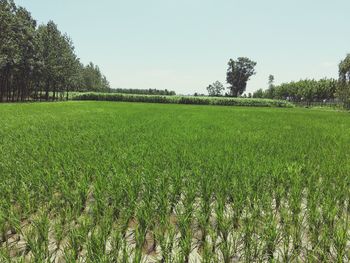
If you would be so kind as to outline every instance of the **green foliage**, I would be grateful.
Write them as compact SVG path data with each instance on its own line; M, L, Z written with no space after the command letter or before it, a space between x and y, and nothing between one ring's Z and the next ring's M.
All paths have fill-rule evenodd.
M336 97L343 101L345 105L347 105L348 108L350 108L350 83L345 83L343 82L338 85L336 92Z
M245 98L211 97L187 96L167 96L145 95L129 95L125 94L105 93L84 93L80 94L78 93L73 95L72 100L85 100L108 101L140 102L155 103L185 104L213 105L232 106L245 106L268 107L293 107L293 104L287 101L282 100L264 99Z
M234 97L238 97L243 94L246 89L247 83L247 82L250 78L252 76L256 74L255 69L254 69L257 63L253 61L248 58L243 57L239 57L236 61L232 59L229 60L228 64L227 75L226 79L228 84L230 84L229 91L230 89L230 95Z
M230 262L300 262L304 261L323 262L348 262L349 258L350 142L348 113L288 108L256 108L128 103L90 102L73 101L60 103L14 104L0 104L0 260L4 262L133 262L143 261L162 262Z
M277 86L273 85L274 79L273 75L269 75L269 87L265 90L260 89L253 93L253 98L265 98L289 100L295 102L307 102L305 103L336 100L342 104L345 108L350 109L350 53L339 63L339 80L325 78L318 80L311 80L307 79L294 82L294 81L287 83L283 83Z
M126 89L116 88L118 89L114 89L110 90L110 92L117 93L130 94L149 95L159 95L172 96L176 95L175 91L170 91L166 89L165 90L151 89Z
M252 95L253 98L264 98L264 93L263 89L259 89L255 91Z
M336 94L338 98L340 98L350 109L350 54L348 54L345 59L340 62L339 67L339 83L338 88Z
M217 81L212 84L211 84L207 87L208 95L211 96L222 96L223 94L223 90L224 92L225 88L221 82Z
M107 92L111 91L109 83L105 76L102 75L100 70L98 66L93 64L91 61L85 68L82 64L81 67L80 72L82 80L81 83L79 83L77 87L77 91L86 91L103 92Z
M269 87L272 87L274 83L275 79L273 75L269 75L268 82Z
M272 84L266 91L259 90L254 93L253 97L257 98L261 98L280 99L293 101L297 102L304 101L310 101L308 102L334 99L338 84L336 80L332 79L325 79L327 78L319 80L301 80L296 82L284 83L276 86Z
M339 80L343 83L350 83L350 54L348 54L345 59L340 62L339 67Z
M0 0L0 102L4 101L45 100L53 100L62 99L65 92L68 98L68 92L73 90L82 91L100 91L107 92L109 89L109 84L106 78L101 73L98 68L91 63L85 67L80 63L75 53L72 41L67 35L61 33L54 22L50 21L45 25L37 26L36 22L25 8L17 7L13 1L7 0Z

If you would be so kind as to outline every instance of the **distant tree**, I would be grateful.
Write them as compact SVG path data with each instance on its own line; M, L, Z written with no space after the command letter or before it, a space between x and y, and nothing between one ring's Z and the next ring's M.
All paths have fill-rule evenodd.
M217 81L212 84L210 84L207 88L207 89L209 96L222 96L222 94L225 89L222 83L218 81Z
M231 96L236 97L240 96L246 90L247 82L250 78L252 76L256 74L255 69L254 69L257 63L245 57L239 57L236 61L232 59L229 60L228 65L227 75L226 79L228 84L230 84L229 88Z
M325 79L318 80L310 79L301 80L296 82L283 83L277 86L273 86L262 93L264 98L279 99L287 99L293 101L301 101L301 100L310 102L314 101L318 101L326 99L333 99L334 97L337 86L337 81L333 79Z
M274 98L275 89L274 82L275 79L273 75L269 75L268 80L268 89L264 92L264 96L262 97L269 98Z
M110 87L109 83L106 78L101 72L98 66L91 62L85 67L83 66L82 71L81 69L82 79L83 83L82 84L79 91L87 91L104 92L108 92L110 91Z
M274 85L274 81L275 79L273 75L269 75L268 82L269 88L273 86Z
M339 80L342 82L346 83L350 83L350 54L348 54L345 59L340 62L339 67Z
M102 89L108 91L106 90L110 90L110 84L105 75L104 77L103 75L102 80Z
M253 93L252 97L255 98L263 98L264 96L264 91L261 89L259 89Z
M339 67L339 84L336 92L336 96L340 99L345 102L348 102L350 99L350 54L348 54L345 58L345 59L340 62Z
M215 96L216 93L215 92L214 86L211 84L206 88L209 96Z

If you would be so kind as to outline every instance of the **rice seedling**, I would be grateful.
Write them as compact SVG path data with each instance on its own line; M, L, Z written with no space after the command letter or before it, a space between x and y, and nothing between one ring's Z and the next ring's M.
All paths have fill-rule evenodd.
M212 107L216 102L196 102L210 105L175 105L193 103L181 98L181 102L165 105L148 103L122 103L79 101L49 104L0 104L0 261L75 262L286 262L294 261L333 262L346 262L350 260L349 224L350 206L350 125L348 113L296 108ZM224 102L236 106L238 102ZM109 100L125 100L118 97ZM142 102L142 98L131 98Z

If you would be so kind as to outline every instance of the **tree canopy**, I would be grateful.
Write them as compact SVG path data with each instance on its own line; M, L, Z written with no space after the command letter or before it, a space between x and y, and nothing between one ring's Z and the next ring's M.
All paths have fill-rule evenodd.
M339 67L339 86L337 90L337 95L341 100L345 102L349 102L350 98L350 54L348 54L345 58L345 59L340 62Z
M11 0L0 0L0 101L16 101L45 99L44 100L63 98L64 94L70 91L109 91L109 84L105 76L102 75L98 67L91 63L86 66L83 65L75 53L73 42L66 34L61 33L57 26L53 21L49 21L46 25L41 25L37 26L37 22L25 8L19 7Z
M228 66L226 79L228 84L230 84L230 95L234 97L237 97L241 95L245 92L247 84L247 82L250 78L252 76L256 74L255 67L257 63L245 57L240 57L236 60L230 59L228 63Z
M340 62L339 67L339 80L343 82L350 83L350 54L348 54L345 59Z
M253 93L253 97L258 98L283 99L287 99L293 101L319 101L326 99L334 99L337 88L337 81L334 79L329 79L325 78L320 80L308 79L297 81L295 82L283 83L279 85L270 85L269 88L264 91L260 89Z
M211 84L207 87L208 95L211 96L222 96L225 89L224 85L221 82L217 81L212 84Z
M312 101L330 100L337 99L346 103L349 103L350 93L350 53L339 63L339 80L325 78L318 80L312 79L308 79L283 83L277 86L273 84L274 80L273 74L269 76L268 87L266 90L259 89L253 93L253 97L257 98L286 99L297 102L301 101L314 102Z

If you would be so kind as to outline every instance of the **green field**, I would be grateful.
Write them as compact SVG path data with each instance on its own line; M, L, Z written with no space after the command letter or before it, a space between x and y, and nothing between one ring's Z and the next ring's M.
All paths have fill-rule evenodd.
M290 108L220 107L214 106L104 102L77 102L22 104L0 104L0 262L15 260L65 262L85 261L90 262L186 262L285 261L342 262L350 260L349 224L350 206L350 114L345 112Z

